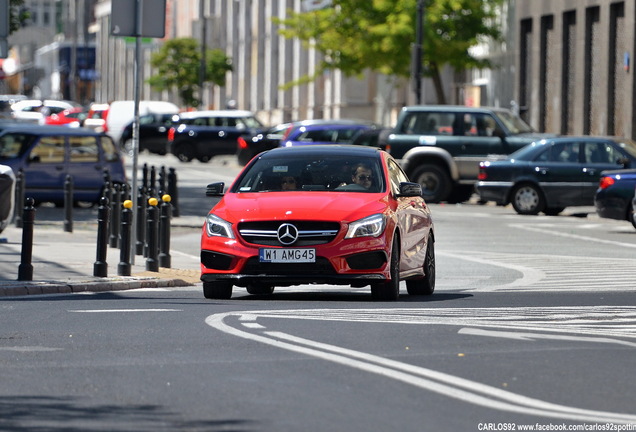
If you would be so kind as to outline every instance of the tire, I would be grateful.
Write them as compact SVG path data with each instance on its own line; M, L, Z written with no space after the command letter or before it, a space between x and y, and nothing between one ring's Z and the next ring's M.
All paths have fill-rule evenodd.
M632 224L635 229L636 229L636 215L634 212L633 204L630 204L628 207L628 219Z
M561 213L564 209L564 207L552 207L550 208L546 208L544 209L544 213L549 216L556 216Z
M544 210L545 204L545 200L541 191L537 186L530 184L522 184L514 188L511 201L514 209L518 214L525 215L535 215Z
M196 157L200 162L204 163L208 163L211 159L212 157L208 155L200 155Z
M446 200L450 194L452 189L452 181L445 169L437 165L428 164L424 164L415 169L410 177L412 181L416 182L422 185L423 194L422 195L427 203L436 203Z
M273 293L274 291L274 287L273 285L269 285L257 283L253 283L255 284L248 284L246 288L248 293L254 295L269 295Z
M399 274L400 254L399 241L397 235L395 235L393 241L390 260L390 280L379 283L375 283L371 285L371 291L373 299L377 301L396 301L399 297Z
M203 282L203 293L205 298L210 299L230 299L232 294L232 290L233 286L230 282L220 281L214 282Z
M433 237L430 233L427 241L426 256L423 264L424 274L424 278L415 280L407 280L406 283L407 291L409 295L429 295L433 294L435 288L436 272L435 258L434 241Z
M186 143L182 144L179 144L175 149L174 155L182 162L189 162L193 160L195 156L195 152L194 148L191 144Z

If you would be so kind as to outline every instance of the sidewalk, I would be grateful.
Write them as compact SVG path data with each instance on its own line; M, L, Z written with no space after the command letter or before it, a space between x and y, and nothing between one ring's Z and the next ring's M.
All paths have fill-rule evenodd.
M0 296L18 296L22 295L109 291L142 288L150 288L191 286L199 283L200 269L192 256L170 252L171 260L171 268L159 268L159 272L146 272L146 258L136 254L130 276L118 276L118 266L120 262L120 249L108 246L107 251L107 277L93 277L97 251L97 208L89 209L74 209L73 220L73 233L65 232L63 222L64 208L38 207L36 211L32 257L33 281L18 281L18 272L21 261L22 239L23 230L13 223L0 234ZM183 227L200 228L202 222L201 218L191 217L173 218L172 229Z

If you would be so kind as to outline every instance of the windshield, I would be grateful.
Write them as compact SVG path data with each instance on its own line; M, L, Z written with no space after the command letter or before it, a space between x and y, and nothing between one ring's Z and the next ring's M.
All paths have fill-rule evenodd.
M535 131L526 123L520 118L511 112L505 111L495 111L494 114L505 126L509 131L512 134L534 133Z
M372 192L376 193L385 190L384 179L378 158L343 157L342 155L327 155L287 154L277 158L270 157L258 159L239 179L235 184L231 192L242 193L251 192L326 191L351 192Z
M6 133L0 136L0 159L14 159L21 155L27 149L34 138L33 136L21 133Z

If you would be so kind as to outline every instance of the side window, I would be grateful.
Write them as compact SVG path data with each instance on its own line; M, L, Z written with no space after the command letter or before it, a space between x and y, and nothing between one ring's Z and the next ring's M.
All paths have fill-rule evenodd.
M31 162L48 163L64 163L65 143L64 136L43 136L36 145L31 152L29 159Z
M586 163L613 164L617 164L619 159L620 159L624 156L619 151L607 143L597 142L589 142L585 144L584 155Z
M580 143L575 142L573 143L558 143L552 146L538 156L535 160L545 162L572 163L579 163L579 153Z
M97 141L95 137L89 136L69 136L70 152L70 163L93 162L99 162L99 155Z
M451 113L423 112L417 112L412 114L404 121L401 132L407 134L452 135L455 116L455 114Z
M101 146L104 154L104 158L106 162L110 162L117 161L119 157L117 151L115 144L109 136L101 136L100 139Z

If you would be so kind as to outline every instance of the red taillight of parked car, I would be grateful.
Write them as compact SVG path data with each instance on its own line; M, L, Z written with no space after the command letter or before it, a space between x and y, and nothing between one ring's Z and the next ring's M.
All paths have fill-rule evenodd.
M611 177L602 177L599 182L599 185L600 189L605 189L614 184L615 183L615 179Z
M490 164L487 162L480 162L478 177L476 178L481 181L486 180L488 176L486 172L486 167Z
M171 127L168 132L167 137L168 141L174 141L175 132L175 128L173 127Z
M246 140L242 137L238 137L237 140L237 144L240 150L241 149L245 149L247 148L247 144Z

